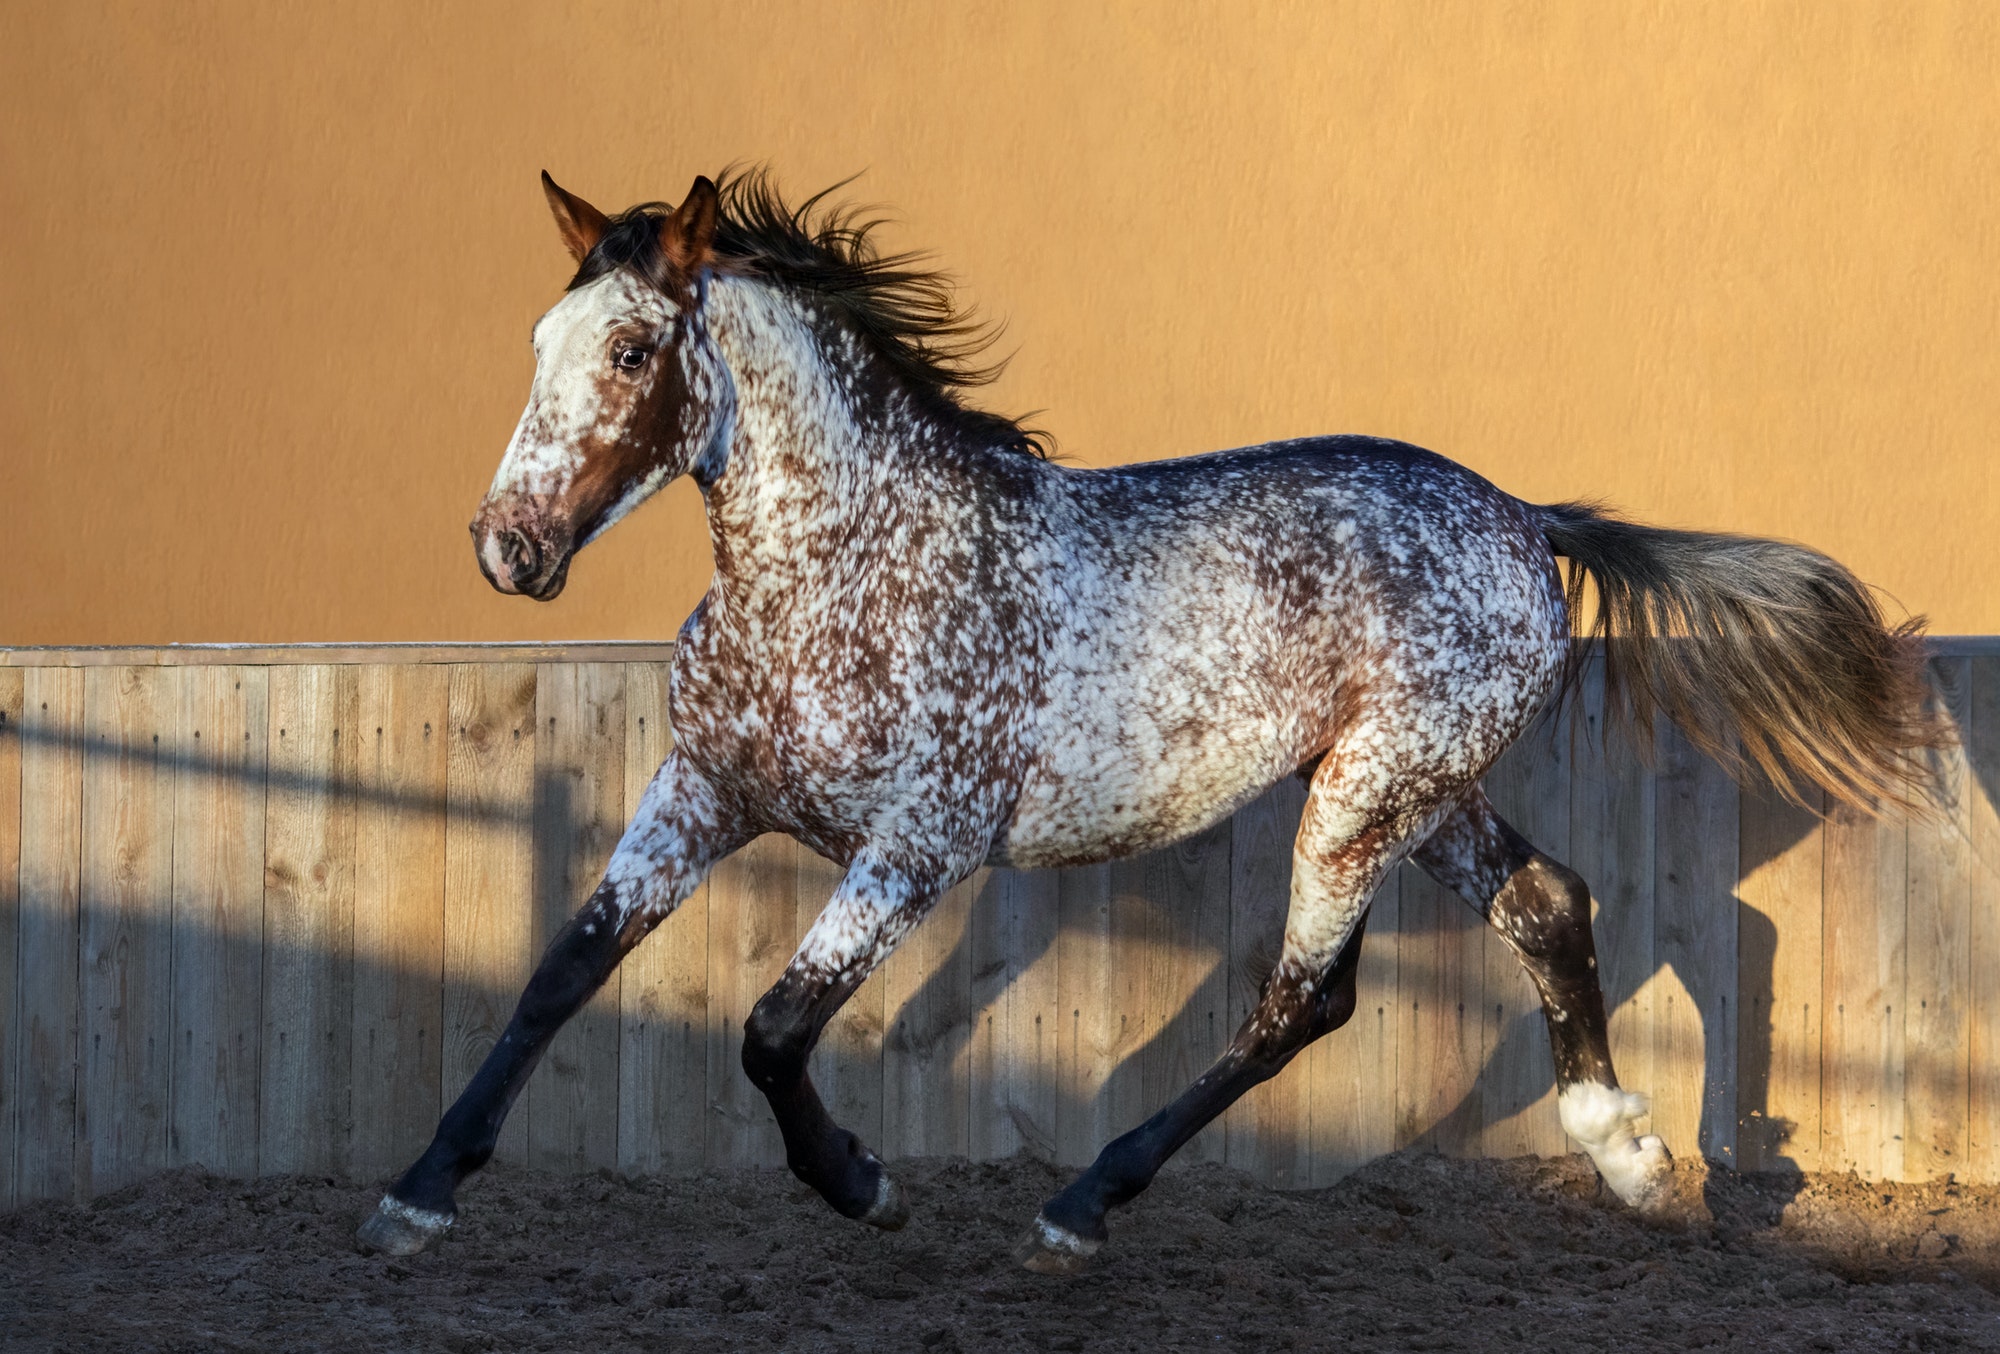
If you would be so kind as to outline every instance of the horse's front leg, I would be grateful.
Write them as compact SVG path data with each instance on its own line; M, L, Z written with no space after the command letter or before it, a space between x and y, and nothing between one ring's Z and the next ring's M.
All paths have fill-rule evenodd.
M951 880L917 880L865 854L853 863L781 978L757 1003L746 1022L742 1060L746 1073L767 1097L781 1130L790 1169L843 1215L892 1231L907 1221L908 1209L881 1162L853 1133L834 1123L807 1074L808 1057L829 1020L906 933L924 916Z
M695 889L715 862L744 843L754 833L707 780L676 753L669 756L647 789L595 892L552 940L531 977L504 1032L458 1099L441 1119L429 1148L402 1176L356 1233L362 1246L394 1255L415 1254L444 1233L454 1222L456 1186L490 1159L508 1111L557 1030L591 997L627 953Z

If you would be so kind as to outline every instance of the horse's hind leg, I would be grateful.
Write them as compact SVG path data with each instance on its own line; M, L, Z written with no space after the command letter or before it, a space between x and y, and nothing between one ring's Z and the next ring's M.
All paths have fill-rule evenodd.
M1107 1238L1106 1213L1144 1190L1175 1151L1252 1087L1274 1076L1308 1043L1345 1023L1356 1006L1355 982L1365 909L1379 882L1436 820L1436 809L1378 802L1397 798L1376 774L1378 760L1330 755L1314 776L1295 847L1291 899L1283 955L1263 987L1260 999L1222 1056L1170 1105L1105 1147L1088 1170L1043 1206L1015 1258L1038 1273L1069 1273L1079 1269Z
M1622 1200L1643 1212L1655 1211L1669 1200L1672 1159L1660 1137L1637 1135L1635 1125L1647 1113L1646 1097L1619 1090L1610 1055L1604 999L1599 985L1587 885L1576 873L1539 851L1502 819L1476 786L1412 857L1427 873L1477 907L1522 962L1544 1005L1553 1052L1562 1127L1588 1151L1603 1178Z
M456 1215L455 1189L490 1158L506 1115L553 1036L610 975L622 958L697 886L713 862L743 843L750 831L718 798L702 776L673 754L654 777L591 898L551 942L530 979L505 1030L459 1098L440 1120L430 1146L384 1197L356 1234L363 1248L400 1256L419 1252L449 1229Z

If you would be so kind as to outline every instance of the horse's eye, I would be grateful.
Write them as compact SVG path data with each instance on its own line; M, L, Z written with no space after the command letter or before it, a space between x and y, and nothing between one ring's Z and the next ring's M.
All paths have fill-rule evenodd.
M626 347L616 352L615 363L620 369L632 371L642 367L650 355L647 349L639 347Z

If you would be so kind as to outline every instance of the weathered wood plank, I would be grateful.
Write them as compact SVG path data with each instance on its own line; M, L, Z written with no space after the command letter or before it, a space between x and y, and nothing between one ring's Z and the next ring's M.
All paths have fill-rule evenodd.
M1607 1011L1614 1068L1621 1085L1651 1096L1656 1090L1652 1021L1673 975L1662 971L1655 955L1656 782L1619 726L1616 710L1607 708L1602 659L1593 658L1583 675L1573 717L1581 723L1572 742L1570 864L1590 885L1594 904L1593 931Z
M1747 1171L1818 1169L1821 1133L1822 965L1822 898L1824 863L1823 797L1815 789L1808 807L1789 804L1768 784L1742 791L1739 810L1740 864L1738 1082L1738 1168Z
M170 756L177 738L178 701L171 674L163 669L105 669L92 670L85 677L83 896L79 940L81 1030L78 1115L78 1172L80 1189L88 1195L115 1189L169 1165L171 1112L173 785L161 748Z
M81 1198L76 1170L76 1133L79 1012L78 951L82 892L84 673L35 668L25 673L23 690L20 903L15 1181L18 1200Z
M206 666L176 670L180 727L175 773L173 876L173 1143L175 1160L199 1164L220 1174L246 1178L258 1174L258 1123L261 1052L267 742L269 734L268 672L261 668Z
M1230 889L1232 825L1226 820L1186 840L1140 858L1146 909L1146 938L1136 953L1146 960L1144 1040L1140 1061L1142 1092L1132 1127L1174 1100L1221 1055L1234 1030L1229 1020ZM1172 1159L1178 1166L1226 1160L1226 1126L1218 1120L1201 1129Z
M292 667L270 672L260 1091L259 1163L264 1173L317 1171L346 1174L351 1130L355 822L354 783L358 735L358 681L352 668Z
M1970 835L1972 786L1963 742L1940 753L1939 767L1946 792L1946 806L1936 819L1913 818L1907 825L1907 952L1903 1016L1905 1059L1902 1179L1924 1180L1966 1172L1971 1069L1970 1060L1971 951L1974 874ZM1963 731L1968 721L1970 659L1939 658L1931 660L1930 675L1955 726Z
M621 964L620 1004L619 1169L630 1174L689 1173L700 1169L706 1161L708 1001L708 895L706 882ZM670 666L663 663L633 663L626 667L625 800L628 820L672 745L668 692Z
M1003 870L994 872L985 895L975 901L972 918L974 1027L972 1036L970 1152L976 1160L1002 1159L1022 1152L1040 1161L1054 1161L1060 1070L1057 1043L1059 1002L1057 940L1059 921L1059 875L1049 870Z
M1295 777L1287 777L1235 815L1230 843L1230 930L1226 972L1228 1007L1224 1028L1231 1038L1261 1000L1263 983L1280 959L1289 904L1291 850L1305 800L1305 786ZM1281 1075L1249 1090L1223 1118L1227 1163L1281 1189L1310 1185L1315 1146L1312 1134L1315 1079L1320 1050L1331 1041L1324 1040L1298 1057ZM1352 1114L1344 1105L1334 1112Z
M1697 754L1676 728L1661 728L1656 812L1655 958L1675 976L1655 1010L1654 1128L1675 1152L1698 1148L1709 1160L1735 1166L1735 1059L1737 980L1738 793L1734 781L1715 763Z
M1121 1066L1140 1045L1142 1033L1133 1027L1132 1012L1142 1010L1143 965L1132 952L1143 939L1143 903L1110 865L1066 869L1059 875L1058 992L1060 1095L1057 1119L1057 1160L1061 1165L1086 1166L1108 1140L1140 1122L1138 1075L1120 1077Z
M973 943L969 927L972 906L992 874L984 868L946 893L930 914L886 961L879 976L887 1019L881 1054L883 1151L894 1157L969 1155L971 995Z
M774 983L796 948L797 877L803 850L788 838L767 833L718 865L709 882L709 1017L707 1071L710 1117L707 1146L711 1167L777 1166L785 1162L782 1140L767 1102L741 1069L743 1025L758 998Z
M273 645L245 644L202 644L135 646L0 647L0 668L191 666L247 666L506 663L671 662L673 643L654 641L575 641L547 643L473 642L439 644L424 642L366 644L308 643Z
M1484 948L1482 1133L1481 1150L1486 1157L1560 1156L1567 1148L1556 1110L1553 1061L1546 1018L1537 991L1517 957L1489 926ZM1541 852L1567 865L1571 852L1572 739L1570 718L1563 715L1539 719L1487 775L1483 786L1499 813Z
M1836 808L1826 826L1823 935L1822 1170L1855 1170L1867 1179L1901 1179L1904 1118L1904 1014L1906 935L1907 824L1900 818L1872 819L1853 810Z
M1398 889L1397 1148L1420 1147L1454 1156L1478 1156L1483 1120L1483 1017L1485 923L1465 902L1433 881L1414 865L1400 866L1394 884Z
M1975 896L1968 946L1968 965L1971 978L1969 1032L1968 1178L1983 1181L2000 1180L2000 657L1976 657L1969 663L1966 737L1968 744L1968 809Z
M455 1100L503 1031L532 968L534 858L531 826L534 795L536 669L529 665L467 665L452 667L449 679L442 1081L444 1102ZM495 1153L503 1160L523 1161L528 1145L528 1108L536 1091L532 1077L502 1130Z
M19 1059L18 963L20 939L20 876L22 812L22 726L24 685L21 671L0 671L0 1210L10 1209L17 1203L16 1158L19 1137L17 1068Z
M625 824L624 787L625 720L623 667L605 664L546 664L538 667L535 804L536 918L535 953L540 954L596 887ZM547 1170L582 1170L613 1167L617 1159L620 974L615 969L600 989L557 1033L535 1074L539 1092L530 1102L530 1163Z
M370 1180L406 1166L426 1144L442 1109L444 923L451 672L442 666L372 666L358 668L356 831L354 895L353 1120L350 1167L357 1176Z

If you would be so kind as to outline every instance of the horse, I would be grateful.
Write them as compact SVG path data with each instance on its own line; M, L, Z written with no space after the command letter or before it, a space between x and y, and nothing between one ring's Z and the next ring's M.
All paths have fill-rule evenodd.
M547 947L503 1033L418 1157L359 1228L363 1248L398 1256L419 1252L453 1225L457 1186L489 1159L508 1109L555 1032L721 859L764 832L786 833L846 871L786 968L747 1018L741 1064L776 1116L790 1169L843 1217L894 1230L910 1210L883 1161L827 1113L807 1064L826 1022L949 888L982 866L1064 867L1162 848L1219 821L1287 775L1306 782L1281 954L1227 1050L1171 1103L1114 1141L1038 1211L1016 1257L1033 1271L1075 1273L1106 1243L1110 1210L1132 1199L1200 1128L1354 1012L1357 963L1370 896L1408 858L1480 912L1525 966L1547 1013L1562 1124L1618 1199L1645 1214L1667 1207L1673 1156L1613 1072L1585 881L1503 821L1479 785L1502 751L1571 689L1581 646L1602 640L1615 704L1638 730L1664 717L1729 764L1870 807L1921 797L1927 751L1946 735L1925 696L1920 619L1889 625L1867 587L1839 563L1798 544L1640 525L1592 503L1529 504L1436 453L1380 437L1320 436L1105 470L1052 460L1042 436L972 403L991 336L922 255L881 252L871 222L820 194L795 207L759 168L697 179L679 204L643 203L613 217L541 177L575 276L533 330L536 365L529 400L471 527L479 568L501 594L555 598L576 554L671 480L690 475L703 496L715 574L679 633L670 675L673 743L592 894Z

